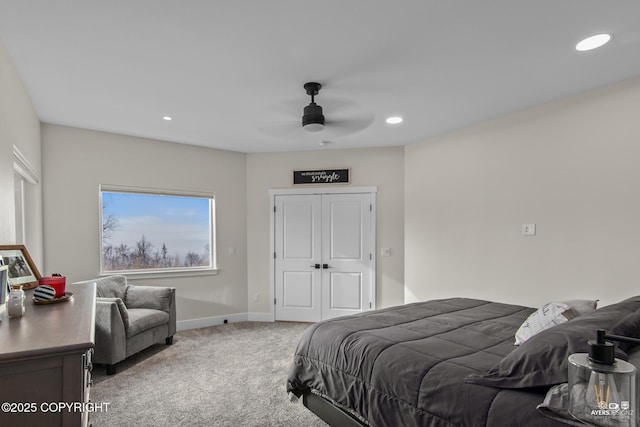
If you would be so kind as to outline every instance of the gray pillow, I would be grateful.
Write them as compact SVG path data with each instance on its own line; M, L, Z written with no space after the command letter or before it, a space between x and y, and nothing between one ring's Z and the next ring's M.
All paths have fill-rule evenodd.
M640 310L627 315L617 324L610 330L605 331L609 334L634 338L640 338ZM628 353L633 347L640 347L630 343L620 342L618 345L620 349Z
M125 303L128 308L144 308L160 310L169 312L170 308L170 300L173 288L167 287L144 286L128 285L125 297Z
M640 346L636 346L632 348L631 348L628 353L628 362L632 364L636 367L636 369L640 370Z
M490 369L487 373L469 375L464 382L501 388L520 388L548 386L567 382L568 356L574 353L585 353L589 351L588 340L595 340L596 329L604 329L608 332L617 327L626 316L635 312L640 309L640 297L604 307L541 332L529 339L518 347ZM625 352L616 347L616 357L627 361L627 356ZM629 335L629 331L625 330L621 335ZM625 327L621 326L618 331L622 331ZM627 325L634 325L630 320Z
M126 277L122 275L115 275L100 278L95 280L96 286L96 293L97 297L113 298L117 298L124 299L125 293L126 293L127 283Z

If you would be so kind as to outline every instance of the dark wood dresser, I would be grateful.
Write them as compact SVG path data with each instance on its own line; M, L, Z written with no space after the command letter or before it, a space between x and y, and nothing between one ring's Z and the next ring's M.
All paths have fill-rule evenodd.
M91 408L89 398L91 378L91 356L94 345L95 303L96 297L95 284L86 285L68 285L66 290L74 295L67 301L53 304L35 305L32 301L33 291L27 291L26 310L22 318L9 318L7 310L2 308L0 327L0 412L0 426L88 426Z

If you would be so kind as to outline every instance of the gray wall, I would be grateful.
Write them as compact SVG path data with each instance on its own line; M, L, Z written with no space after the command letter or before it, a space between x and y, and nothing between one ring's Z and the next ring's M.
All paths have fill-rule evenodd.
M26 158L36 174L41 177L41 163L40 122L4 44L0 39L0 226L0 244L16 244L15 219L14 170L13 146L15 145ZM27 231L25 244L38 269L42 270L43 265L41 184L29 185L26 191L26 225Z
M217 243L220 271L217 276L182 277L136 280L137 285L171 285L177 288L179 320L191 326L214 323L206 318L229 317L233 320L243 320L242 314L248 313L248 318L263 319L271 312L269 272L269 189L291 187L291 172L295 168L348 167L352 169L352 186L377 186L378 247L392 247L392 257L378 258L377 287L378 307L402 304L404 296L403 266L404 262L403 222L404 152L402 147L353 150L327 150L312 152L245 154L48 124L44 124L42 129L44 165L45 249L47 270L64 272L72 282L97 276L100 257L98 185L103 184L215 192L217 209ZM229 248L235 249L235 255L229 255Z
M173 286L177 288L178 321L247 313L246 158L244 154L102 132L45 124L42 129L44 168L44 191L46 272L62 272L72 281L91 279L98 274L100 263L99 184L105 184L147 188L185 190L215 193L219 275L166 277L154 279L135 280L135 284L146 285ZM229 255L229 247L235 249L235 255Z
M639 169L640 129L637 118L640 95L639 78L406 147L354 150L320 150L316 152L244 154L45 124L42 128L4 45L0 42L0 175L0 244L15 244L15 217L12 148L16 144L40 176L42 184L30 188L27 246L42 273L63 272L73 281L94 277L99 269L98 214L98 183L216 192L220 274L213 276L185 277L138 281L142 284L175 285L178 289L179 318L184 321L243 313L267 314L272 308L264 296L269 293L269 230L268 189L291 187L291 169L342 166L352 167L355 186L378 186L378 247L392 247L393 257L378 259L378 306L456 295L538 305L555 298L593 297L605 304L637 293L640 231ZM537 223L538 234L532 238L519 235L522 223ZM254 302L255 293L264 297Z
M271 259L269 255L274 251L269 246L270 228L269 189L292 188L292 170L297 169L351 168L351 186L377 186L377 255L381 247L392 248L392 257L377 257L376 294L378 308L403 304L404 292L404 274L403 270L404 258L404 214L403 199L404 178L403 173L404 151L402 147L387 148L356 149L350 150L326 150L279 153L257 153L248 154L247 163L247 195L248 217L247 227L249 242L248 265L249 269L248 278L249 309L251 313L269 313L274 304L267 297L270 291L269 270ZM255 301L256 293L260 297Z
M537 306L555 298L598 297L603 305L640 293L640 224L640 77L609 87L519 113L435 139L406 147L405 164L406 182L405 205L405 298L407 302L450 296L468 296ZM537 236L520 235L522 223L537 223Z

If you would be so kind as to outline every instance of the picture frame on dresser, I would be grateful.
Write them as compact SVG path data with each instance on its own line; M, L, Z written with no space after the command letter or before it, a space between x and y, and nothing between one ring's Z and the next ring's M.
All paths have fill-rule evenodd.
M0 245L0 257L3 261L4 265L8 267L8 281L9 285L22 285L24 289L30 289L38 286L38 282L41 276L28 251L24 245Z
M2 264L1 259L0 260L0 313L4 307L8 293L8 266Z

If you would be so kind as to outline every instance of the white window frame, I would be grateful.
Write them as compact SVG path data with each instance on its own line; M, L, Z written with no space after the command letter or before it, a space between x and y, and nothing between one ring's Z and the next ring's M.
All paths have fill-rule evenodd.
M105 276L117 274L121 274L127 276L133 276L140 279L157 277L162 276L168 277L187 276L210 275L218 273L216 242L216 217L215 194L211 193L183 190L163 189L143 187L135 187L101 184L99 187L99 241L100 269L99 276ZM126 193L146 195L158 195L184 197L203 198L209 199L210 221L210 248L211 266L203 267L186 267L170 268L123 270L113 270L105 271L103 264L103 211L102 196L103 192L111 192Z
M14 190L15 200L15 240L16 244L24 244L28 243L27 229L28 217L27 219L28 206L26 206L26 202L28 194L32 190L30 185L38 185L40 182L40 177L25 155L19 150L17 146L13 145Z

